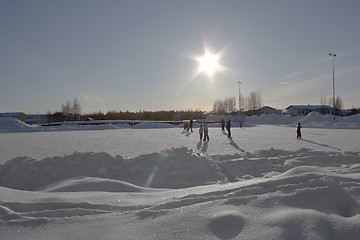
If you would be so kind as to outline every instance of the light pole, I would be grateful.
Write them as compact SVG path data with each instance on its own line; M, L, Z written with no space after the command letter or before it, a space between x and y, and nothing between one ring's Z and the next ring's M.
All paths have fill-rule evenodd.
M332 61L333 77L333 109L334 121L335 119L335 88L334 73L334 59L336 56L337 55L333 53L329 53L329 57L330 56L332 57Z
M239 81L236 82L239 84L239 122L240 128L242 126L241 119L241 95L240 88L241 82Z

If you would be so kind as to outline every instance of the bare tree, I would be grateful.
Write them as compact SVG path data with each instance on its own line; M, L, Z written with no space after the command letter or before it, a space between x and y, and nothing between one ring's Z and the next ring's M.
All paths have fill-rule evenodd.
M340 96L337 96L335 99L335 115L340 115L340 110L342 110L344 106L343 102ZM333 99L331 96L329 99L329 105L333 106L334 102L333 103Z
M225 102L225 111L228 112L234 112L236 108L236 98L234 97L226 97Z
M61 111L63 115L68 115L72 113L71 110L71 100L67 100L66 103L61 105Z
M81 110L81 106L77 98L74 98L73 103L71 100L67 100L66 103L61 105L61 112L63 116L67 116L64 118L67 120L78 120L80 117Z
M72 106L72 114L79 115L81 112L81 107L79 101L78 102L77 98L74 98Z
M260 90L256 92L253 92L255 91L250 92L250 94L247 100L248 104L248 110L253 111L258 109L261 108L262 104L261 92Z
M339 110L343 109L343 105L344 105L342 100L340 96L337 96L335 99L335 108Z
M217 114L224 114L225 112L225 106L224 101L220 100L216 100L213 106L213 112L215 112Z
M215 112L217 114L221 114L233 112L236 110L236 98L234 97L227 97L223 100L216 100L214 104L213 105L213 112Z
M257 104L258 104L257 108L260 109L262 106L263 105L262 100L262 93L260 89L256 92L258 93L257 96Z

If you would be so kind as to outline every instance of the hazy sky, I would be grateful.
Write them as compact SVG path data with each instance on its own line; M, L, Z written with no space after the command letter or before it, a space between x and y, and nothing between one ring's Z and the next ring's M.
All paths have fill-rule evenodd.
M251 91L261 91L263 104L282 109L293 104L320 104L321 95L332 96L332 60L328 53L336 53L335 64L335 91L342 99L346 107L360 107L360 1L356 0L292 0L235 0L214 1L208 0L116 0L22 0L0 0L0 112L21 111L28 113L45 113L49 110L53 112L60 109L61 104L76 97L85 113L97 111L184 110L191 109L211 110L215 100L238 96L239 89L237 81L241 81L241 92L246 98ZM205 72L197 73L199 63L193 58L203 55L206 50L219 55L218 63L224 68L210 77Z

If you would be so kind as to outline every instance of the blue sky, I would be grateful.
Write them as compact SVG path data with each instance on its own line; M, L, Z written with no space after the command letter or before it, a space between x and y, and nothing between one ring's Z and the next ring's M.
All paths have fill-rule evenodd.
M215 100L233 96L237 98L239 89L236 81L241 81L241 94L246 97L252 91L261 91L263 104L282 109L293 104L320 104L321 95L332 96L332 64L329 52L336 53L335 64L335 91L342 99L346 107L360 107L360 30L360 1L306 0L301 1L283 0L230 1L192 0L175 1L169 0L136 0L120 1L64 0L60 1L46 0L1 0L0 5L0 112L21 111L28 113L42 113L59 110L62 103L77 97L85 113L98 111L183 110L191 109L211 110ZM205 72L197 74L198 64L194 57L204 55L205 49L219 55L218 63L225 68L210 77Z

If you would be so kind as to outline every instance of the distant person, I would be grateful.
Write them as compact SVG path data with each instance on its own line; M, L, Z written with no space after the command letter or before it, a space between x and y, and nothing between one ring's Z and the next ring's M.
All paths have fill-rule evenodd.
M186 121L184 124L184 130L185 132L188 128L188 123Z
M222 131L224 131L225 127L225 121L222 117L221 123Z
M205 140L209 141L208 128L208 126L205 120L204 119L203 125L204 133L204 137L203 141L207 141Z
M204 129L203 130L203 125L201 124L199 128L200 142L202 140Z
M297 138L300 139L302 138L301 134L301 130L302 126L301 127L300 121L297 125Z
M231 138L231 120L230 118L227 122L226 127L227 132L228 130L228 138Z
M191 132L193 132L193 121L191 118L189 125L189 129L187 130L191 129Z

